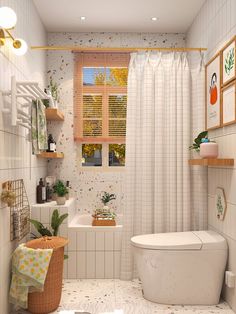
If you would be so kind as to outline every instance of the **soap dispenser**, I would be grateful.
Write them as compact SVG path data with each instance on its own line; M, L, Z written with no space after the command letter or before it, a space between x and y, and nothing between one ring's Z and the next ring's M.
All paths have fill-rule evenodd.
M36 195L37 203L41 204L45 202L46 198L46 189L43 182L42 178L41 177L38 186L37 184Z

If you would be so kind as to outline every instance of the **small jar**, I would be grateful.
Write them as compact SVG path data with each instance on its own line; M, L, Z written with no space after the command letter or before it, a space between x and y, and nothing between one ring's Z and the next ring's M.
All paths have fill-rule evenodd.
M213 142L207 142L205 143L201 143L200 146L200 156L203 158L217 158L218 156L218 144Z

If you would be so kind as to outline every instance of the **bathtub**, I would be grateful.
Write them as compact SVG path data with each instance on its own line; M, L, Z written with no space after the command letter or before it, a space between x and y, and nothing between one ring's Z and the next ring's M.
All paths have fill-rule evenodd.
M82 214L76 213L72 218L68 220L68 240L69 238L68 251L67 270L67 278L72 279L93 278L100 279L104 278L109 279L119 278L120 274L120 265L122 230L122 215L118 215L116 220L118 225L114 226L92 226L93 217L89 214Z
M68 213L68 218L64 220L59 230L59 235L68 238L69 242L65 249L69 258L64 261L64 279L101 278L119 278L120 272L121 241L122 237L122 215L117 216L117 226L106 226L102 227L92 226L92 218L91 214L78 214L75 199L71 198L70 200L67 200L65 205L56 206L56 202L32 205L31 210L31 218L42 221L46 226L50 226L50 219L53 209L59 209L61 215L62 214ZM32 231L35 232L34 228Z
M69 228L77 228L86 231L95 231L95 230L99 231L118 230L122 229L122 215L117 215L116 220L116 226L92 226L93 216L92 218L91 214L76 214L70 222L69 224Z

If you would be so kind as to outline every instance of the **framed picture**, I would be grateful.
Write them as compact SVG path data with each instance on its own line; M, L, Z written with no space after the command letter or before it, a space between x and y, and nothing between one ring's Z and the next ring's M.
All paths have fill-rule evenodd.
M206 130L208 130L215 129L221 127L220 102L221 102L220 91L220 53L218 53L215 57L210 60L206 65L205 72L206 77L205 80L206 104L205 112L206 118L205 116Z
M219 187L216 188L215 197L215 206L218 220L224 220L225 214L226 214L227 204L224 189Z
M233 81L226 86L222 88L221 96L222 110L222 124L223 126L231 124L236 122L236 80Z
M236 36L231 40L227 43L227 44L221 51L221 61L222 77L221 82L222 86L225 86L226 85L234 79L236 78L236 67L235 63L236 45Z

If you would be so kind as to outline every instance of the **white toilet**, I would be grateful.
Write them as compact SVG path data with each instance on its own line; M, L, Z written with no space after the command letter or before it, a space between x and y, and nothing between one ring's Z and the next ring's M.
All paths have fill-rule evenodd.
M219 301L224 275L226 265L228 248L226 240L220 235L212 231L194 231L190 232L180 232L140 235L131 238L138 273L142 283L144 297L149 300L154 302L166 304L201 305L210 305L217 304Z

